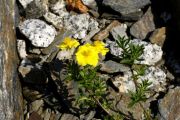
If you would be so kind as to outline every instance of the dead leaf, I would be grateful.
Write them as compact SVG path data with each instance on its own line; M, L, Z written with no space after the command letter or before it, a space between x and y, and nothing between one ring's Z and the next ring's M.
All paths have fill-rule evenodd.
M71 10L82 13L87 13L88 12L88 8L83 4L81 0L66 0L67 4L67 8L69 11L73 11Z

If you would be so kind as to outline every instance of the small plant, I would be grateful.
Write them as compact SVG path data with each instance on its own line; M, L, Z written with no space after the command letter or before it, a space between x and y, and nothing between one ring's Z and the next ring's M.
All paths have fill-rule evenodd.
M142 83L138 84L136 90L136 92L129 91L131 97L129 98L131 98L131 102L129 103L129 107L131 107L135 105L135 104L140 102L143 101L143 102L147 100L146 93L149 92L149 87L152 83L147 80L143 80Z
M117 38L116 42L120 48L122 48L123 51L122 52L121 59L122 57L121 63L131 65L133 65L135 60L138 60L139 58L143 53L144 48L143 45L136 45L131 43L129 38L125 39L127 38L123 37L118 36L118 40Z
M65 41L61 42L63 43L58 46L61 50L68 50L72 48L76 48L76 52L75 50L74 55L72 58L73 59L69 61L68 68L68 75L66 79L69 80L73 80L78 83L78 90L79 92L76 99L76 105L80 107L82 109L94 108L98 106L102 108L102 110L108 114L110 117L111 115L109 112L110 103L109 102L106 98L107 92L107 87L105 79L104 81L99 75L98 77L97 71L100 67L99 65L98 67L99 55L105 56L108 51L109 51L108 48L105 48L105 44L103 42L99 41L94 41L93 44L87 43L81 46L77 40L69 38L65 38Z

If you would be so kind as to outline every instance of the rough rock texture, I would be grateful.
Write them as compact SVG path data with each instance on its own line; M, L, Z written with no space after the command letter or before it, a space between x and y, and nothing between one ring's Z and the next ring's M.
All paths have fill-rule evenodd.
M151 43L154 43L162 47L165 41L166 37L166 27L164 27L154 30L152 34L149 39L150 39Z
M111 22L105 29L101 31L92 38L95 40L103 40L109 36L109 32L115 27L119 25L121 25L119 24L121 23L116 20L115 20Z
M179 120L180 118L180 113L179 115L180 111L180 87L176 87L175 89L170 89L168 93L167 93L163 99L159 100L159 106L158 104L159 111L159 115L158 119L161 120Z
M155 29L155 26L154 19L153 15L151 11L151 8L148 8L147 12L145 13L141 19L134 24L132 26L130 29L130 31L131 35L132 35L137 38L140 39L145 39L150 33L151 32Z
M138 58L141 60L135 61L135 63L139 64L154 65L159 61L161 60L163 52L160 46L159 46L155 44L151 44L147 42L137 39L133 39L135 40L131 40L132 43L136 45L142 45L144 46L144 50L143 54ZM122 53L123 50L115 43L117 42L111 41L107 41L107 45L109 46L111 54L115 56L120 57Z
M54 39L56 34L57 34L55 28L51 26L50 26L43 21L36 19L29 19L25 21L21 24L20 24L19 28L22 33L29 39L34 46L39 47L47 47L51 44Z
M160 68L151 66L152 67L149 67L146 69L145 74L144 76L140 76L138 80L137 81L141 83L143 80L150 80L148 81L153 83L149 86L149 87L155 91L160 92L158 91L163 91L165 89L166 81L166 75Z
M135 13L139 11L139 9L143 8L145 6L150 3L150 0L103 0L103 3L104 5L109 7L118 12L123 16L127 16L129 14Z
M34 0L28 4L25 10L26 14L26 18L38 18L44 15L48 10L48 5L47 7L48 1L49 0Z
M24 120L23 117L23 108L22 110L23 105L21 89L20 83L18 77L17 70L18 60L16 48L15 28L14 17L15 13L15 1L13 0L0 0L0 49L0 120Z
M153 44L143 41L142 41L138 39L134 39L133 41L132 39L132 43L138 45L142 45L144 46L144 50L143 53L139 58L140 60L134 62L138 64L154 65L159 61L162 59L163 52L160 46L156 45L157 44Z

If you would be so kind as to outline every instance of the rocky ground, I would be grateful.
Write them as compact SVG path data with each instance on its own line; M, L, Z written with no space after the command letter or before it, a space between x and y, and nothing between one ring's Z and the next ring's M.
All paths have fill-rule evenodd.
M65 75L64 64L68 58L70 60L71 53L56 48L65 38L69 36L78 40L82 43L90 42L94 40L100 40L104 42L109 50L108 54L98 63L102 66L99 71L99 74L106 78L109 89L109 97L113 99L113 103L115 103L115 110L125 116L125 119L134 119L139 120L144 119L144 111L140 105L129 108L130 97L128 91L136 91L136 86L132 78L133 73L128 65L120 63L116 58L122 54L122 50L115 41L119 36L129 38L131 38L131 43L144 46L143 54L140 56L139 60L135 61L135 64L148 66L144 75L137 79L141 83L144 79L148 79L151 83L149 97L143 104L145 109L149 109L152 119L167 120L180 120L180 90L179 83L180 67L178 54L177 33L173 8L168 0L125 0L82 0L83 4L87 7L87 11L72 9L68 9L67 1L61 0L17 0L16 30L17 36L17 47L20 60L18 70L22 85L24 100L24 120L99 120L103 119L101 114L105 114L100 108L92 109L85 113L80 110L74 109L73 99L72 95L77 94L73 82L69 83L64 82Z

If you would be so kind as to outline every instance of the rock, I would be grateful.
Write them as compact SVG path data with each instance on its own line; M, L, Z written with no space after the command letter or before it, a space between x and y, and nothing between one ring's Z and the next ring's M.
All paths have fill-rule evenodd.
M158 109L159 107L159 114L158 119L161 120L179 120L180 116L180 101L179 103L180 97L180 87L177 87L173 89L170 89L168 93L166 94L164 98L159 100Z
M24 8L26 8L28 4L32 2L34 0L19 0L19 1L23 7Z
M128 37L126 33L127 27L127 25L126 24L123 24L119 25L113 28L110 32L115 40L119 39L118 38L118 36L127 38Z
M23 59L25 60L22 60L21 64L18 69L18 70L22 77L24 82L26 83L41 84L47 83L47 77L45 72L42 68L42 66L37 64L32 64L29 60Z
M18 53L20 58L22 59L27 57L26 48L26 44L24 40L17 39L17 47Z
M148 8L147 12L145 13L141 19L134 24L132 26L130 29L130 31L131 35L132 35L137 38L140 39L144 39L148 37L151 31L152 32L154 29L155 31L155 26L154 19L153 15L151 11L151 8Z
M92 38L95 40L103 40L109 36L109 33L114 27L119 25L120 23L116 20L115 20L109 24L105 29L101 31Z
M112 90L110 90L110 94L108 96L109 99L113 100L112 103L113 108L111 109L116 111L115 113L115 116L118 112L117 111L119 111L119 112L124 114L126 117L129 116L127 119L134 120L132 119L139 120L144 120L144 111L142 107L138 104L136 104L132 107L128 107L129 104L131 100L130 101L130 96L127 94L118 93ZM148 103L143 103L141 104L145 107L143 108L147 108L149 107Z
M131 43L138 45L142 45L144 46L144 50L143 53L139 58L140 60L135 61L136 64L143 64L150 65L154 65L162 59L163 52L160 46L156 45L157 44L152 44L141 40L135 39L131 41L133 42Z
M18 56L17 54L15 25L15 1L13 0L0 0L0 50L0 120L24 120L23 109L23 102L22 91L17 69L19 62Z
M45 116L43 117L44 119L42 120L49 120L51 116L51 109L49 109L47 108L44 112L42 116Z
M110 53L115 56L120 57L122 53L123 49L122 51L122 47L121 49L116 42L108 40L106 40L106 44L107 44L110 50Z
M135 0L125 0L127 1L121 0L115 0L111 1L107 0L103 0L103 5L104 5L114 10L122 15L122 17L128 16L129 18L130 16L129 14L135 13L139 11L139 9L140 9L149 4L150 4L150 0L137 0L139 1Z
M166 35L166 27L162 27L162 28L155 29L151 35L149 39L150 39L151 43L153 43L154 45L154 43L162 47L163 47L164 41L165 43Z
M32 112L30 115L28 120L43 120L40 115L36 112Z
M91 111L86 115L82 115L80 116L80 120L93 120L94 117L96 113L95 111Z
M68 29L68 30L72 30L73 34L73 37L79 39L81 39L85 37L88 32L88 31L92 31L93 30L98 29L98 23L95 19L91 18L88 14L79 14L77 15L72 15L64 19L64 27Z
M36 100L34 101L30 104L31 108L31 110L37 112L39 108L43 106L44 105L44 101L42 100Z
M98 8L97 4L95 0L82 0L83 4L94 10L97 10Z
M118 89L120 93L128 93L130 91L135 91L136 89L135 85L132 79L132 72L130 71L126 71L128 72L124 72L123 75L119 75L117 76L113 79L111 79L113 83Z
M115 62L111 60L107 61L106 61L101 64L101 66L100 70L108 73L112 73L125 72L129 71L131 69L129 67L119 63Z
M79 120L79 118L71 114L64 113L60 119L61 120Z
M25 21L21 24L20 24L19 28L22 33L29 39L34 46L39 47L47 47L52 43L54 39L56 34L57 34L55 28L51 26L50 26L43 21L42 21L38 19L29 19Z
M29 50L27 50L31 53L39 55L41 54L41 50L37 48L29 48Z
M66 9L66 4L64 0L56 0L52 5L51 3L50 7L54 14L55 13L57 14L61 17L68 16L69 14Z
M109 20L123 20L132 21L136 21L140 19L142 17L143 13L141 10L138 11L134 13L131 13L127 15L123 16L121 16L115 12L107 13L109 12L105 13L107 12L103 13L102 13L101 17Z
M139 76L138 80L136 81L140 83L144 80L150 80L148 81L152 83L149 87L150 89L154 89L152 90L158 92L166 90L166 76L165 72L160 69L161 68L150 66L152 67L148 67L145 71L145 74L143 76Z
M44 16L45 20L52 24L52 25L58 29L62 29L63 27L63 21L62 17L56 15L50 12L47 12Z
M133 63L139 64L154 65L159 61L162 59L163 52L160 46L156 45L157 44L152 44L141 40L136 39L129 41L133 44L138 45L142 45L144 46L144 50L142 55L139 58L139 60L137 60ZM110 49L110 53L113 55L121 58L121 55L123 50L118 46L116 42L108 40L107 39L106 43L109 47Z
M26 18L30 18L29 19L42 17L48 10L48 6L47 3L48 5L48 0L34 0L28 4L25 10L26 14Z

